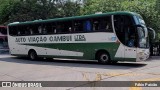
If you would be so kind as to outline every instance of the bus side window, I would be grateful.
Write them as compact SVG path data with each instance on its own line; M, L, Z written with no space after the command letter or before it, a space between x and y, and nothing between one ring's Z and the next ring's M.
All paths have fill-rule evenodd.
M113 32L112 24L111 19L111 18L109 15L107 18L106 16L104 20L107 21L105 23L106 25L105 30L108 32Z
M22 30L24 31L24 35L30 35L30 32L28 30L28 26L22 26L23 29Z
M27 27L29 27L29 31L31 35L35 35L39 34L39 29L38 31L39 25L37 24L33 24L29 26Z
M31 27L27 26L26 32L24 32L28 35L33 35L34 32L33 31Z
M85 22L84 20L83 30L86 32L90 32L92 28L91 21L90 20L86 20Z
M57 32L56 28L52 30L54 30L54 33L58 33Z
M77 20L73 22L73 26L74 30L73 28L74 32L78 32L83 31L83 22L78 20Z
M38 26L38 33L41 34L42 34L42 26Z
M23 26L19 26L18 31L19 34L20 32L20 35L25 35L25 31L26 27L22 25Z
M31 27L29 30L31 35L35 34L34 33Z
M93 31L100 31L101 27L100 29L100 21L97 17L96 19L93 19Z
M56 27L56 23L53 23L51 26L52 29L51 30L52 32L50 33L57 33Z
M42 30L43 35L44 34L47 34L46 26L44 26Z
M23 36L27 34L25 34L26 28L24 25L20 25L22 26L17 26L16 31L16 35L19 36Z
M93 31L100 31L113 32L112 28L111 17L107 16L107 17L98 18L94 18L93 21Z
M73 32L72 29L72 21L65 21L64 24L64 31L62 32L68 33L72 33Z
M29 31L29 27L26 27L25 31L25 35L29 35L30 34Z
M99 25L100 23L99 29L100 27L100 31L107 31L107 26L108 28L107 21L103 19L101 19Z
M17 35L20 36L21 35L21 31L19 30L17 30Z
M62 24L60 23L58 23L56 27L56 31L57 33L61 33L62 31Z
M53 23L47 23L46 26L46 31L49 35L50 34L56 33L56 24L52 22Z

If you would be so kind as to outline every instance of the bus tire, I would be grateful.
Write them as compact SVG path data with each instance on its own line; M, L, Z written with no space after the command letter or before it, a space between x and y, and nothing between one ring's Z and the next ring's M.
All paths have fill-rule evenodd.
M110 57L108 53L106 52L99 52L97 55L98 62L101 64L109 64L110 62Z
M37 54L36 51L32 50L28 52L30 53L28 55L29 59L34 60L38 59L37 58Z

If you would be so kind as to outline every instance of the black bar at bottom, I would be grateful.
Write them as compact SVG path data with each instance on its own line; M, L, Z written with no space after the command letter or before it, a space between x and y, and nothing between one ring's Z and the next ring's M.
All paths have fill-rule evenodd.
M0 87L160 87L160 81L0 81Z

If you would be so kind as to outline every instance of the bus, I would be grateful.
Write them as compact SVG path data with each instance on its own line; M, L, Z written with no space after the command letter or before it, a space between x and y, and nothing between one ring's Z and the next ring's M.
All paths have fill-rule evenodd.
M8 53L9 50L8 45L7 31L7 27L5 26L0 26L0 54L4 53Z
M11 55L20 56L26 56L33 60L40 58L63 58L87 60L96 60L100 63L104 64L109 63L115 63L119 61L128 61L132 62L143 61L148 58L150 54L149 47L149 43L148 30L144 21L142 17L138 13L121 11L119 12L113 12L98 14L79 16L60 18L50 19L44 20L40 20L21 22L16 22L8 24L8 39L10 51Z

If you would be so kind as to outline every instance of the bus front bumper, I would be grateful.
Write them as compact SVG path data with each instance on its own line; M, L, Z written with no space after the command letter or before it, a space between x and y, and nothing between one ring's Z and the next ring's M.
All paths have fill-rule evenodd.
M139 52L137 55L137 61L136 59L137 62L144 61L148 59L150 55L150 52L148 51L144 51L146 52Z

